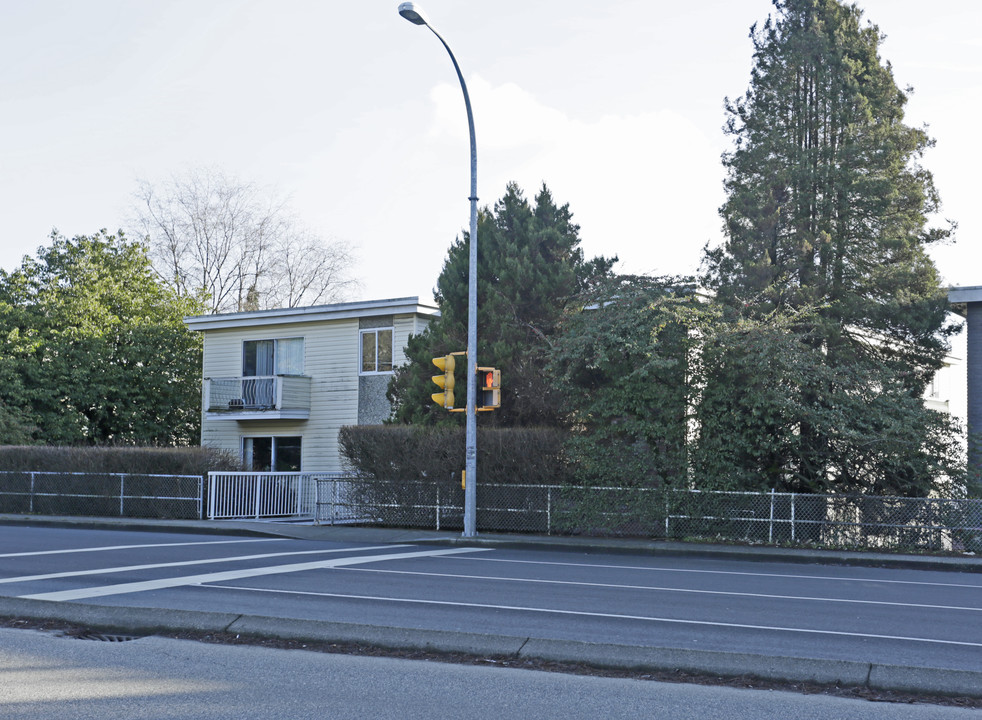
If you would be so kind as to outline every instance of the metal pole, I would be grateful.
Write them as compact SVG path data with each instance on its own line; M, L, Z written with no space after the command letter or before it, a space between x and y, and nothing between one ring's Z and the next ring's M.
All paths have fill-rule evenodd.
M475 132L472 109L465 81L452 50L440 34L431 26L420 8L413 3L402 3L399 7L399 14L416 25L426 25L440 41L447 51L455 69L463 94L467 115L470 145L470 212L467 359L466 367L467 383L465 456L466 481L464 502L463 537L477 536L476 518L477 452L476 413L477 323L477 160Z
M773 487L770 494L770 509L769 532L769 543L773 542L774 516L774 505L775 491Z
M968 302L966 307L967 381L967 465L970 493L978 493L982 487L982 370L982 302Z

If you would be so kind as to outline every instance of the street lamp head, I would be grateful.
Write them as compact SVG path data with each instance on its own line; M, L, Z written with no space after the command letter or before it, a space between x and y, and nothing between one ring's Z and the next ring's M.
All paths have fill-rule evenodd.
M412 2L404 2L399 5L398 10L400 15L409 21L417 25L429 25L425 15L422 9Z

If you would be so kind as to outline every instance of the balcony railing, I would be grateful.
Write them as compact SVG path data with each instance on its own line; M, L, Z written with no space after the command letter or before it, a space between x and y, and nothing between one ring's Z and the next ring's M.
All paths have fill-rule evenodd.
M311 379L307 376L280 375L274 376L218 378L205 378L203 384L204 405L207 415L214 419L224 417L229 419L270 418L307 419L309 415Z

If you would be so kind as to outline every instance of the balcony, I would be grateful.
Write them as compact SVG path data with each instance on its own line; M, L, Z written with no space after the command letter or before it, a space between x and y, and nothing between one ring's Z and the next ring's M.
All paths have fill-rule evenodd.
M203 400L206 420L273 420L277 419L308 420L310 412L310 377L294 375L278 375L276 376L217 378L205 378L203 382Z

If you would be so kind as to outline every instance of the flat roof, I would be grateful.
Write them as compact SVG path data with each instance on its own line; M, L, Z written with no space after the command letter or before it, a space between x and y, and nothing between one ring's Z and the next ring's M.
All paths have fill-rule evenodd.
M961 287L950 287L948 290L948 300L952 307L953 312L963 317L967 317L967 306L969 303L982 302L982 286L965 286Z
M982 286L966 286L964 287L951 287L948 291L948 298L950 303L957 303L978 302L982 301Z
M339 320L377 316L415 314L432 317L440 316L439 309L435 306L419 303L419 297L411 297L300 307L186 317L183 322L192 330L199 331L240 327L251 327L291 323Z

